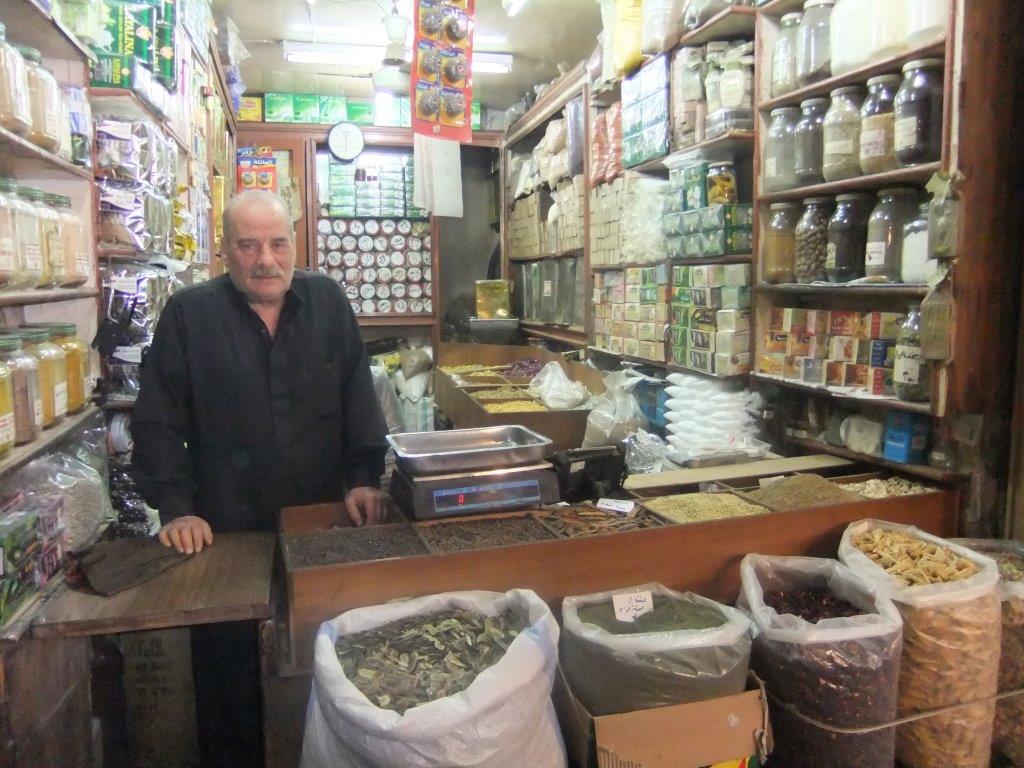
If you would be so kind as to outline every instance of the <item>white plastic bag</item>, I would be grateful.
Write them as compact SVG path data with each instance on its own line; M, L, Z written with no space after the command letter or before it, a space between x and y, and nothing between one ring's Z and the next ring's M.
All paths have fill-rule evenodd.
M1000 603L995 589L998 579L997 563L987 557L913 527L875 520L864 520L849 525L840 542L839 558L855 573L878 585L882 594L891 598L899 609L905 625L899 696L900 717L993 696L997 692L1001 626ZM974 705L900 726L897 735L897 758L909 768L985 768L989 766L995 703ZM902 532L932 544L946 547L977 565L980 572L969 578L948 583L909 586L886 572L853 544L853 538L876 528Z
M370 369L375 392L390 434L396 434L402 431L400 407L396 391L386 370L381 366L371 364Z
M546 604L531 590L514 590L504 593L478 591L445 593L397 603L352 610L321 626L315 642L313 687L308 708L300 768L522 768L565 768L564 746L550 697L557 661L558 626ZM345 676L335 650L337 637L375 628L407 617L434 614L452 608L495 617L510 608L528 617L528 626L517 636L499 662L479 675L465 691L407 710L404 715L376 707Z
M644 0L642 12L642 24L641 49L644 54L655 56L675 46L682 32L683 12L684 0Z
M802 557L770 557L750 553L741 561L741 591L738 606L749 614L755 627L751 667L766 684L769 694L809 718L841 728L861 728L882 725L896 718L902 627L900 615L892 601L879 594L879 589L834 560ZM891 768L895 758L895 728L858 735L841 734L809 724L773 701L771 715L776 747L772 760L791 768L809 768L831 763L838 754L844 764L872 768ZM813 624L794 614L780 614L764 602L765 591L825 590L867 612L859 617L825 619Z
M639 430L626 438L626 465L630 474L646 474L660 472L668 451L667 443L659 437L642 430Z
M590 393L582 383L572 381L556 360L546 364L541 370L531 381L528 387L528 391L531 395L540 399L547 408L554 410L566 410L574 408L582 404L590 397Z
M598 716L703 700L737 694L745 689L750 654L749 619L740 611L692 593L680 593L655 583L635 587L565 598L562 607L564 629L562 663L574 693L593 716ZM653 594L715 608L722 613L725 623L717 628L617 635L580 620L579 609L584 605L611 600L613 595L647 590Z
M629 390L639 380L630 380L626 372L618 371L610 374L603 379L607 391L595 400L594 407L588 418L582 447L587 448L614 445L622 441L631 433L637 430L646 428L647 422L635 397Z
M14 482L30 496L36 494L45 496L60 493L63 497L63 524L67 534L67 543L69 551L76 551L92 543L105 514L107 504L105 487L99 473L84 463L63 453L54 453L36 459L15 476Z

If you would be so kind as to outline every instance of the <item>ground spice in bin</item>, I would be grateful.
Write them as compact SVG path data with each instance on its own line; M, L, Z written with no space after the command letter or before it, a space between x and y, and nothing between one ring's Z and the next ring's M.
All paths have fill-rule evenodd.
M840 486L816 475L794 475L765 485L760 488L743 494L748 500L776 511L800 509L864 501L863 497L845 490Z
M313 533L285 535L281 539L288 568L303 568L428 554L427 549L409 524L353 528L342 528Z
M554 535L535 519L527 516L447 522L420 526L417 529L430 551L435 554L513 545L555 539Z
M829 728L867 728L880 726L896 718L901 632L899 614L891 601L878 596L873 587L835 561L814 558L747 556L741 565L742 592L739 605L750 613L756 628L750 666L766 684L775 745L771 763L790 768L819 768L826 765L840 765L846 768L891 768L894 762L896 733L894 727L863 734L843 734Z

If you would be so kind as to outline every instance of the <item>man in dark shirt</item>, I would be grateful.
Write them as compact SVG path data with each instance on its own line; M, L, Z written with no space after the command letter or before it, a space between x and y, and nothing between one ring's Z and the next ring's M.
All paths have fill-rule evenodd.
M214 543L216 532L274 531L279 508L345 499L346 512L356 525L379 523L387 500L377 488L384 466L387 428L375 394L365 350L351 306L336 283L323 275L295 271L295 235L287 207L279 197L266 192L245 192L234 198L224 212L223 253L229 273L174 295L165 307L142 369L142 386L132 420L133 476L147 502L160 511L162 543L189 554ZM253 627L227 624L193 629L193 650L199 732L206 765L260 766L258 647Z

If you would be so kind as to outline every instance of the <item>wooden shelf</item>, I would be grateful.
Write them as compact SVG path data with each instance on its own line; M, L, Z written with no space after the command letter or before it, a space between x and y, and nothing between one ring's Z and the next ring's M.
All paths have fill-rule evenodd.
M902 401L895 397L887 397L873 396L863 392L842 391L842 389L793 381L766 374L756 373L750 373L752 382L759 382L823 397L828 397L848 403L856 403L864 406L888 410L900 410L929 416L933 415L931 403L913 403Z
M643 174L664 176L669 172L666 163L669 158L691 156L699 153L704 154L719 153L723 156L727 155L731 156L753 154L754 146L754 131L731 131L717 137L682 148L675 149L665 157L655 159L627 169Z
M434 315L381 315L357 314L356 318L359 324L368 327L379 326L406 327L433 326L436 322Z
M627 269L640 268L653 268L665 263L663 259L658 261L644 262L626 262L610 265L608 264L594 265L590 269L595 272L616 271L622 271Z
M830 454L838 457L861 463L878 465L900 473L916 476L934 482L944 484L950 484L964 479L966 475L946 472L924 465L917 465L903 464L886 460L880 457L857 453L844 448L827 444L814 440L802 438L787 437L785 442L810 451Z
M587 351L615 359L621 362L658 368L664 370L667 364L663 362L637 357L615 353L595 346L588 346Z
M742 264L751 263L752 259L752 255L748 254L738 255L696 258L690 257L672 257L670 260L673 265L686 266L717 265Z
M804 0L772 0L757 8L757 11L766 15L781 16L793 12L799 12L803 10Z
M96 55L60 22L53 18L51 13L32 0L4 0L3 5L4 16L3 21L8 24L9 39L13 39L19 44L39 49L45 59L53 59L65 61L96 62ZM45 65L50 66L49 62L44 61Z
M507 130L505 144L510 147L536 130L549 120L556 116L572 98L581 95L588 78L585 62L580 62L577 66L563 76L543 93L529 110Z
M52 175L60 178L75 177L89 181L93 180L93 173L90 169L82 168L40 148L26 139L0 127L0 152L22 160L29 160L38 164L39 168L49 172L45 175ZM4 166L10 166L10 160L5 157L2 162Z
M578 347L587 346L587 335L583 329L576 327L543 324L526 321L520 321L520 326L527 335L547 340L559 342Z
M105 99L115 99L120 101L129 116L148 119L160 126L163 131L178 144L180 149L188 156L195 156L191 148L179 136L167 117L163 115L134 92L128 89L120 88L90 88L90 100Z
M689 374L720 381L735 381L746 377L747 374L723 375L715 373L709 373L670 362L666 364L666 370L671 373L676 373Z
M903 185L916 186L925 184L934 174L942 170L942 162L934 162L895 170L883 173L856 177L850 179L807 186L776 192L760 194L757 199L760 204L766 204L778 202L797 201L816 196L831 196L864 190L874 190Z
M214 80L222 102L228 129L232 136L237 136L237 124L224 69L220 60L219 53L211 40L209 51L209 58Z
M923 299L927 294L929 289L927 285L904 284L853 285L839 284L797 284L793 283L777 284L766 284L758 284L754 290L758 293L803 296L898 298L916 298Z
M753 37L755 29L756 10L750 7L742 6L732 6L716 15L703 25L695 30L683 34L679 41L679 46L692 46L701 45L711 41L748 36Z
M537 261L562 259L565 258L576 258L584 256L584 248L579 248L557 253L534 256L529 257L509 258L509 263L521 263Z
M28 463L34 459L51 451L55 445L76 431L98 411L94 405L89 404L81 412L66 417L62 423L43 431L38 439L27 445L16 447L4 458L0 462L0 477L5 477Z
M863 85L872 77L884 74L901 74L903 65L911 61L924 58L943 58L946 51L946 40L941 40L859 68L846 73L817 82L783 95L765 100L758 104L758 109L765 113L778 107L797 106L804 100L820 97L828 97L832 90L849 85Z
M73 289L58 289L27 291L19 291L7 293L0 293L0 307L13 307L97 298L100 292L95 288L75 288Z

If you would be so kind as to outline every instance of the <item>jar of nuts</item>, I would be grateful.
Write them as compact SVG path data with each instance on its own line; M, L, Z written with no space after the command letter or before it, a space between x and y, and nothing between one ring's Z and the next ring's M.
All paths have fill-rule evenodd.
M804 212L797 225L795 233L796 251L794 274L796 281L800 283L809 283L826 280L826 269L828 238L828 225L833 212L833 200L827 196L804 199Z

